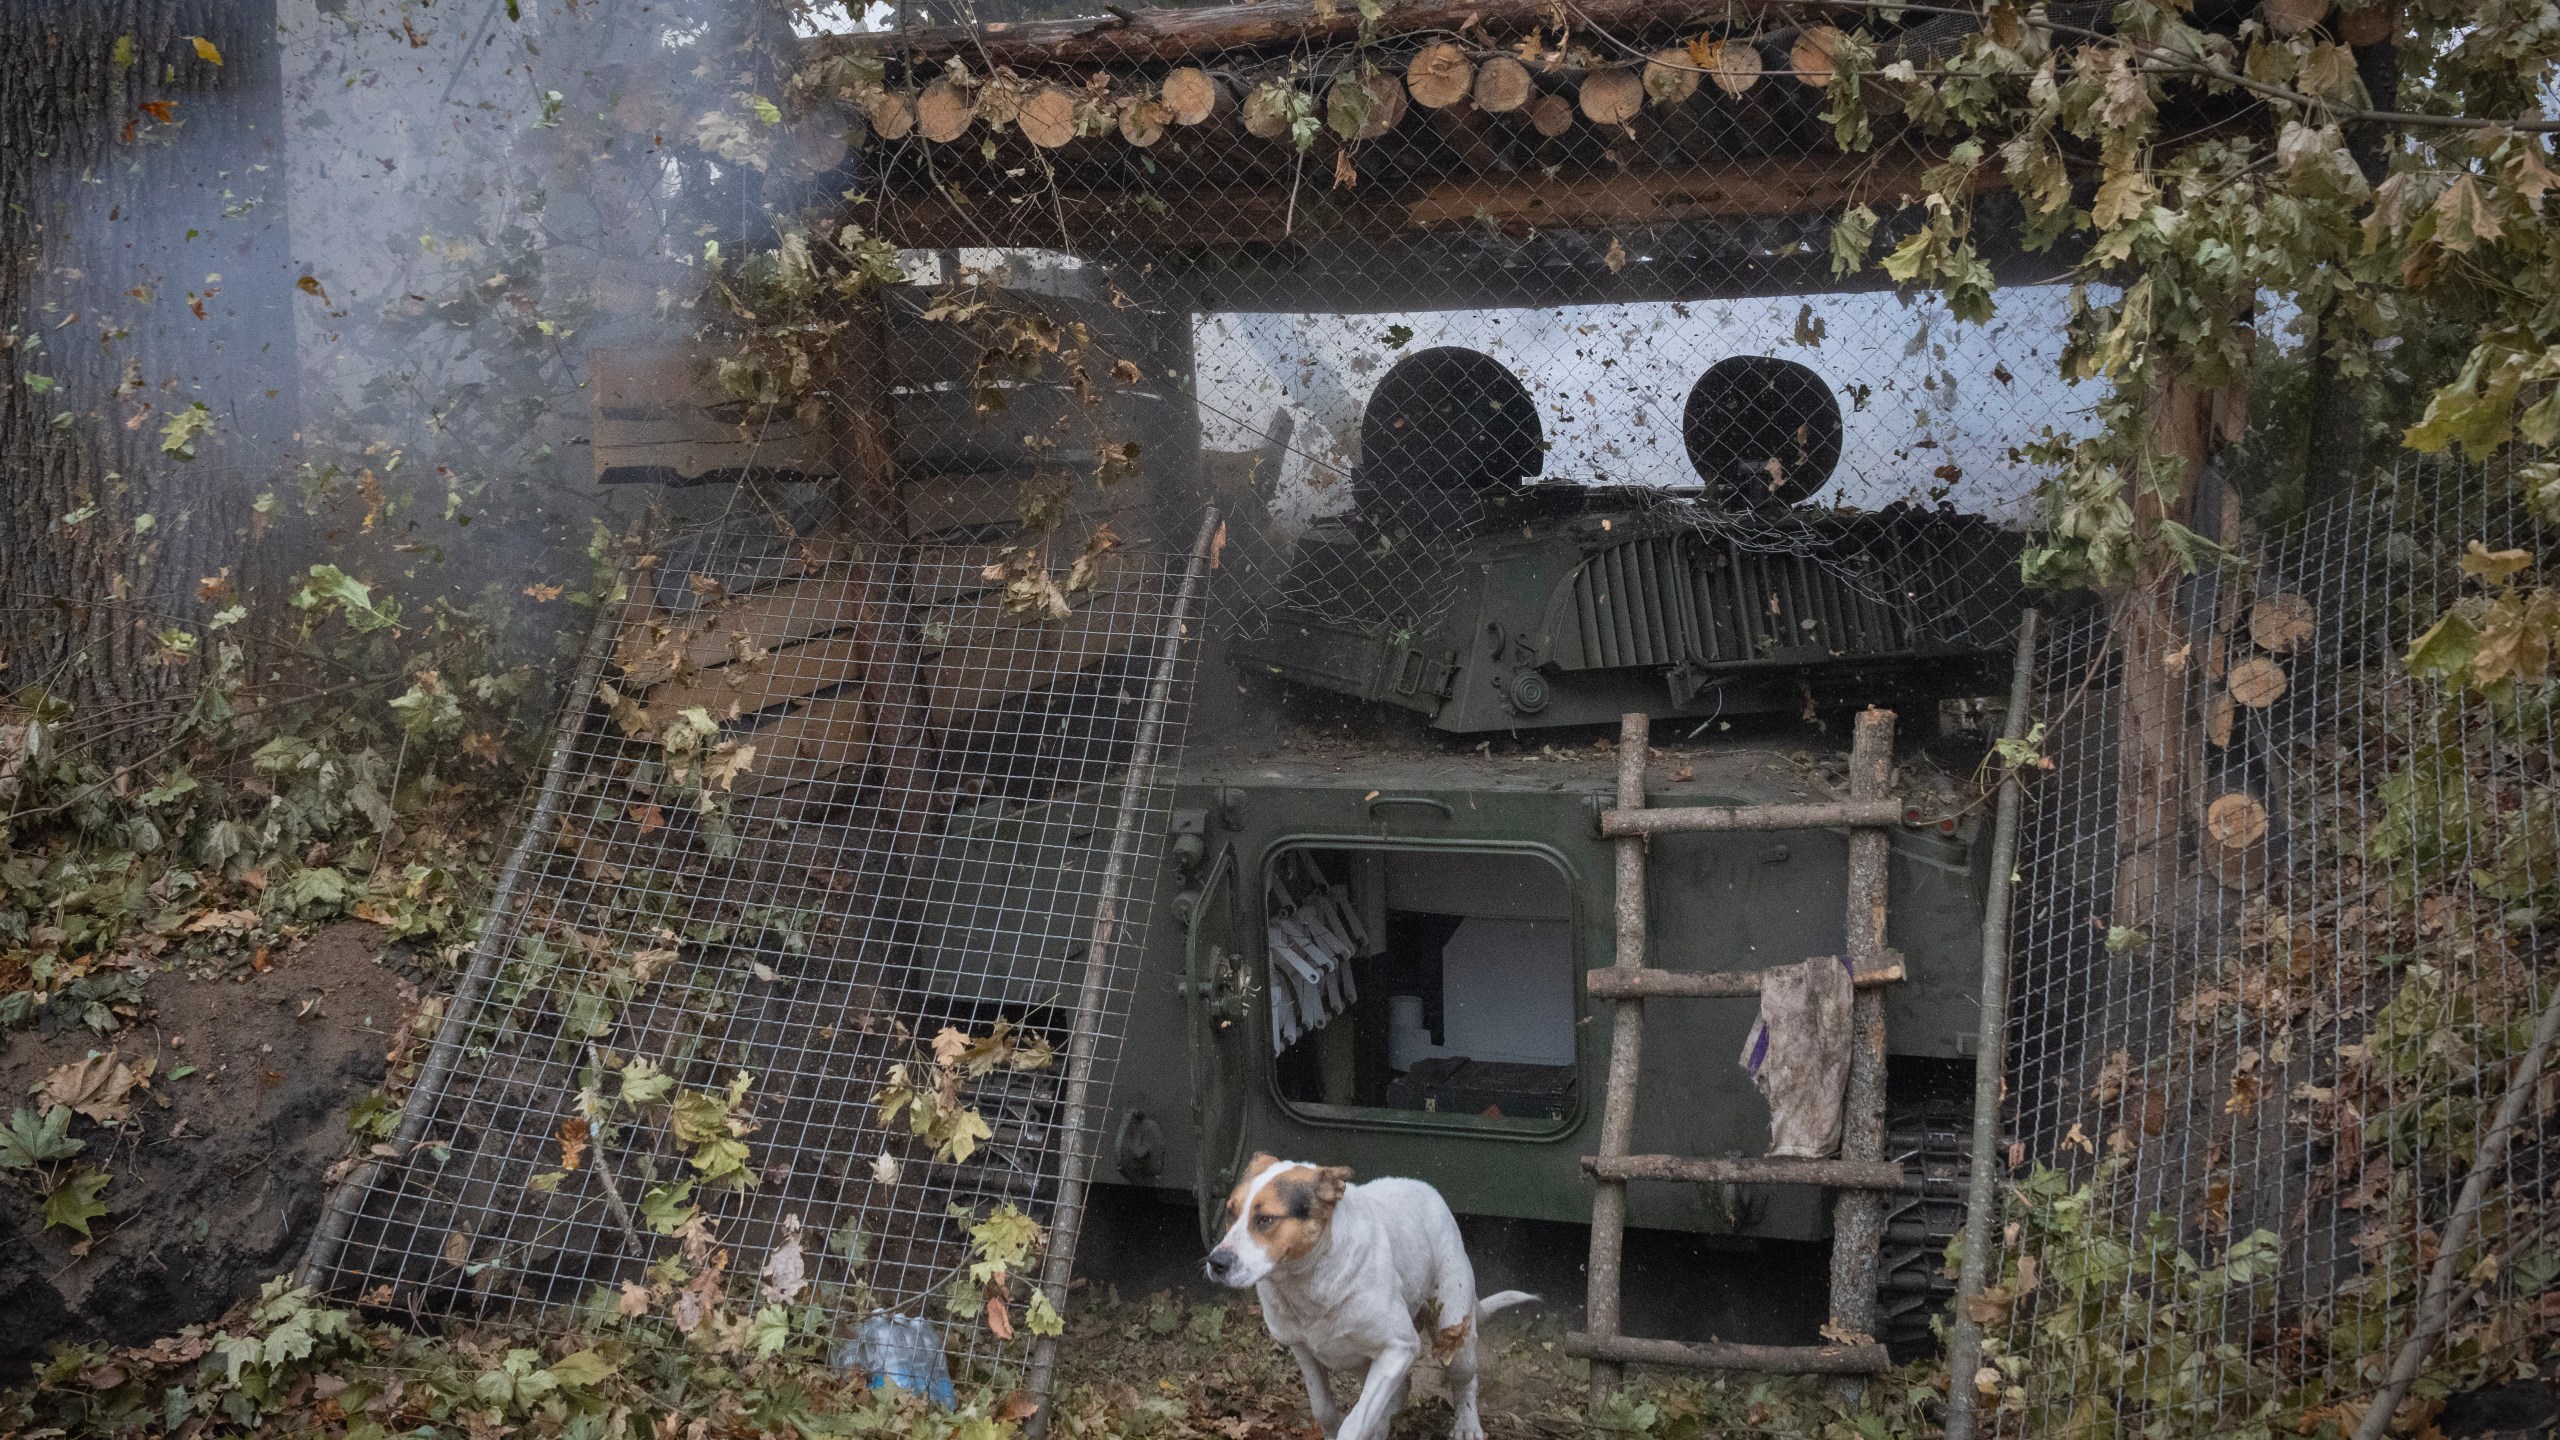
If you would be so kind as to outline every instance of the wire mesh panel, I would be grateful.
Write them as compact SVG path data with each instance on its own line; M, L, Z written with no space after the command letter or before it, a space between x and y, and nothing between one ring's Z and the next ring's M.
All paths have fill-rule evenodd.
M2541 662L2526 656L2484 695L2405 671L2401 655L2451 605L2493 636L2499 607L2527 604L2516 575L2528 529L2504 474L2409 465L2380 490L2317 512L2257 546L2246 571L2196 579L2162 601L2128 600L2056 627L2040 658L2050 773L2030 798L2017 894L2007 1244L1994 1269L1993 1390L2009 1434L2237 1434L2278 1414L2354 1424L2415 1326L2421 1291L2444 1245L2460 1245L2439 1380L2501 1378L2549 1332L2538 1298L2560 1271L2548 1220L2552 1099L2547 1081L2516 1073L2551 981L2542 950L2560 863L2553 791L2556 744ZM2522 1128L2492 1156L2467 1242L2454 1239L2460 1196L2502 1095L2517 1082L2531 1091Z
M410 1102L424 1122L374 1173L324 1279L378 1303L439 1309L518 1301L553 1306L622 1296L691 1330L728 1299L822 1305L849 1322L884 1309L941 1321L956 1359L980 1375L1019 1359L996 1336L1030 1298L1016 1291L996 1324L970 1262L1001 1257L1006 1237L971 1232L1009 1209L1045 1226L1057 1221L1068 1152L1092 1154L1099 1090L1072 1106L1079 1029L1106 1085L1146 927L1188 697L1192 555L1132 544L1055 573L989 547L861 544L821 526L802 534L759 523L693 532L643 559L603 648L604 674L555 776L557 790L482 944L493 964L458 992L459 1064Z

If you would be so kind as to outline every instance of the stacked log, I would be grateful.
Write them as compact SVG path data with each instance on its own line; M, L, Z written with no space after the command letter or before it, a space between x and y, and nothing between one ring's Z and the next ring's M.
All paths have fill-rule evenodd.
M1526 67L1508 56L1494 56L1478 67L1472 89L1475 107L1488 113L1499 114L1517 112L1527 107L1536 94L1536 87Z
M1441 114L1519 115L1542 138L1564 137L1582 122L1607 129L1628 126L1649 109L1672 116L1705 97L1720 104L1750 94L1767 71L1761 45L1790 46L1785 63L1799 83L1815 90L1829 85L1842 32L1819 24L1763 37L1701 35L1653 51L1638 64L1571 71L1549 62L1536 72L1511 51L1438 39L1422 46L1396 71L1369 66L1312 76L1290 73L1256 83L1196 64L1171 65L1152 87L1133 74L1106 92L1101 76L1074 85L1025 77L1006 67L975 81L962 74L937 75L917 89L876 84L850 95L878 138L894 143L913 135L935 145L957 145L982 123L995 132L1014 128L1033 147L1056 151L1085 136L1113 133L1133 148L1153 148L1172 127L1236 126L1256 140L1296 143L1294 119L1311 88L1318 117L1347 143L1375 141L1397 130L1412 107ZM1166 53L1184 53L1188 39L1169 31Z
M1446 109L1464 103L1473 91L1476 79L1476 66L1463 47L1447 42L1438 42L1423 48L1405 70L1405 86L1414 103L1433 110Z
M1182 66L1168 73L1161 87L1162 101L1172 122L1184 126L1198 126L1232 112L1236 104L1233 92L1223 81L1196 67Z

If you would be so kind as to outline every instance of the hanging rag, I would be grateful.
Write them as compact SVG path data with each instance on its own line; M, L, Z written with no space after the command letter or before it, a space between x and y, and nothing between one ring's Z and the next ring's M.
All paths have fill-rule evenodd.
M1771 1157L1824 1158L1838 1149L1851 1054L1854 989L1849 959L1844 956L1824 956L1762 972L1759 1014L1748 1035L1739 1062L1750 1074L1771 1108Z

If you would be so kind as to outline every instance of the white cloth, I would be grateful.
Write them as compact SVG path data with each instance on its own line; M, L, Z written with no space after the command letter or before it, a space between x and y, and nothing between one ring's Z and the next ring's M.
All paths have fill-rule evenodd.
M1771 1109L1771 1156L1821 1159L1833 1155L1840 1142L1852 1042L1854 987L1847 957L1825 956L1762 972L1759 1014L1749 1033L1738 1062L1752 1077Z

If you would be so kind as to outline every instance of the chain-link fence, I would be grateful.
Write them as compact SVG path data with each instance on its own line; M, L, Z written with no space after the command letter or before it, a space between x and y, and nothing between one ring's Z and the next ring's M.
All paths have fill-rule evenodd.
M2505 1379L2549 1334L2547 1287L2560 1271L2549 1215L2552 1081L2517 1073L2550 986L2543 951L2560 864L2547 667L2528 637L2487 696L2407 673L2401 657L2449 606L2463 605L2486 653L2517 640L2528 589L2512 581L2530 532L2503 473L2408 464L2384 486L2243 547L2246 568L2190 580L2143 617L2132 599L2053 628L2039 658L2045 750L2053 765L2031 790L2016 899L2007 1227L1983 1313L1994 1322L1985 1390L2009 1434L2242 1434L2282 1416L2354 1430L2417 1326L2432 1272L2449 1263L2448 1328L2426 1396L2449 1382ZM2483 1140L2512 1085L2525 1096L2513 1138Z
M845 42L809 71L808 94L858 114L872 137L850 164L862 197L846 218L904 248L915 325L958 332L940 369L902 379L901 447L991 469L1111 472L1135 448L1145 485L1206 489L1236 518L1226 594L1252 657L1299 676L1357 652L1364 667L1449 665L1475 642L1442 622L1502 545L1608 519L1660 541L1638 584L1593 577L1644 635L1545 662L1672 670L1681 712L1736 709L1701 678L1760 667L2002 648L2033 480L2029 441L2084 432L2088 407L2053 364L2070 300L2061 262L2015 248L2012 201L1982 200L1986 262L2007 286L1991 324L1961 324L1939 298L1898 294L1872 265L1841 281L1834 255L1880 253L1901 237L1894 211L1931 157L1899 139L1843 155L1825 115L1829 33L1711 22L1436 27L1391 35L1234 33L1229 11L1152 15L1144 37L1102 22L1028 22ZM1930 44L1918 29L1885 34L1888 47Z

